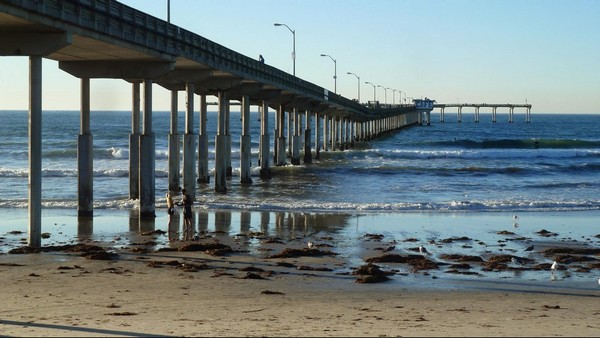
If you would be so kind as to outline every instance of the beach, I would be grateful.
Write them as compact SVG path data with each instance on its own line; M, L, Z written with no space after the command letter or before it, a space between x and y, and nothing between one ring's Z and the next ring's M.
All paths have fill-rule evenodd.
M176 233L165 224L166 216L160 215L151 227L114 234L111 240L90 236L73 235L71 240L48 239L42 252L0 254L0 282L2 286L0 333L10 336L406 336L596 336L600 334L599 271L597 267L582 273L580 267L597 266L598 253L572 254L585 260L562 263L558 271L550 271L549 263L561 254L543 255L547 248L573 248L598 249L598 240L593 225L596 214L571 215L569 219L592 232L586 235L565 233L568 226L552 225L540 215L519 215L522 226L510 230L522 232L513 236L490 231L497 225L471 215L363 215L363 220L345 219L348 232L315 227L321 223L307 221L308 226L292 229L296 215L283 215L284 221L277 226L277 216L271 218L272 225L267 231L251 224L247 229L237 228L235 211L229 214L229 225L221 223L226 217L210 213L208 227L190 232L178 226ZM482 226L489 237L474 234L468 239L461 238L463 230L448 230L449 237L426 241L427 231L405 233L395 237L385 227L386 220L417 222L421 217L440 225L452 219L466 227ZM438 267L419 267L413 263L373 262L390 280L374 283L360 283L357 271L371 259L391 256L425 259L437 263ZM533 261L519 268L507 262L505 268L484 269L482 264L502 255L529 258ZM93 228L98 233L117 219L128 228L132 219L112 211L98 214ZM450 253L481 257L484 262L470 262L471 268L461 268L474 274L448 272L459 263L443 255ZM531 223L536 219L548 226L547 232L564 231L553 236L534 235L541 229ZM51 222L61 215L66 230L73 219L56 210L46 215ZM24 248L13 241L21 235L3 235L3 247ZM514 238L505 246L496 246L492 238ZM423 241L432 255L421 255L416 249ZM533 243L537 249L526 253L521 248ZM326 219L333 225L340 215L329 215ZM509 215L497 215L491 218L501 220ZM203 217L197 214L197 227Z

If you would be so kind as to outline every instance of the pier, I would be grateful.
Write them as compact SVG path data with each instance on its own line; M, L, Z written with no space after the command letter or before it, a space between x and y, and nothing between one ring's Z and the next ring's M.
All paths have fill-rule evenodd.
M117 79L131 83L132 103L132 123L129 138L130 174L129 198L139 201L140 218L155 218L155 135L152 129L152 104L153 84L157 84L171 92L171 125L169 137L169 190L178 191L183 186L194 199L197 184L210 184L208 162L209 144L206 130L207 96L217 97L218 103L218 126L215 138L214 190L219 193L227 193L227 178L232 174L231 161L230 104L240 104L242 124L242 135L240 141L240 182L251 185L251 137L259 138L260 179L270 179L272 166L308 164L323 151L343 150L357 142L371 140L387 132L420 123L423 115L432 111L431 100L416 100L415 104L392 106L364 105L254 59L250 58L210 40L113 0L3 0L0 4L0 55L29 57L29 246L41 246L42 136L42 58L57 61L60 69L80 80L80 129L77 160L78 180L78 216L93 217L93 135L90 126L90 87L93 79ZM261 135L249 135L250 106L258 107L261 124ZM178 126L178 96L181 91L186 96L185 123L182 129ZM271 110L275 115L275 126L269 126L267 115ZM199 112L200 120L194 121L195 112Z
M497 108L508 109L508 123L514 123L514 112L515 108L526 108L525 117L525 123L531 123L531 112L532 104L491 104L483 103L479 104L465 103L443 104L434 103L433 108L440 108L440 122L444 122L445 112L445 108L457 108L457 122L462 122L462 109L466 107L469 108L474 108L475 122L480 122L480 108L491 108L492 114L492 121L493 123L497 122Z

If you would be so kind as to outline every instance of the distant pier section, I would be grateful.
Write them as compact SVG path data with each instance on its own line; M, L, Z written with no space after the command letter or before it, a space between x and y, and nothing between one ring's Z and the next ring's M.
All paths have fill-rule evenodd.
M509 103L503 104L493 104L481 103L477 104L469 103L458 103L446 104L434 103L433 108L440 108L440 122L444 122L446 108L458 108L457 117L457 122L462 122L462 109L466 107L469 108L474 108L475 122L480 122L480 108L491 108L492 114L492 122L497 122L497 109L508 109L508 123L514 123L514 112L515 108L526 108L525 119L526 124L531 122L531 112L532 104L513 104Z

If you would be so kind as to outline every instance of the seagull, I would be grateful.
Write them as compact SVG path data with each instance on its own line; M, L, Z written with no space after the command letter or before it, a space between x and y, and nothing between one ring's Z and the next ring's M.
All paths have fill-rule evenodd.
M519 218L515 213L513 216L513 220L516 222Z
M558 269L558 264L555 260L551 266L551 270L555 271L556 270Z
M512 263L516 265L522 265L524 262L520 259L516 257L512 257L511 260Z
M307 244L308 248L313 248L314 247L314 243L311 241L310 240Z
M534 248L534 246L532 245L530 246L529 246L523 251L532 251Z
M513 228L518 228L519 226L520 225L516 222L513 223Z
M424 246L420 245L419 248L419 252L424 255L428 255L430 254Z
M598 278L598 282L600 285L600 278Z

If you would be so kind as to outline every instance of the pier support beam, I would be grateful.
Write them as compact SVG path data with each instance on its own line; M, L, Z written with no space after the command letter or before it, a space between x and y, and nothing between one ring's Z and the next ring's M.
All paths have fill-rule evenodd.
M196 168L195 155L196 146L195 141L197 137L194 133L193 129L194 107L194 83L186 83L186 103L185 126L185 132L183 138L183 187L194 202L195 198L196 176L195 166Z
M306 111L305 114L305 126L306 124L304 139L304 164L308 164L312 163L312 151L311 147L312 143L311 122L311 116L312 116L310 111Z
M301 124L299 115L299 109L296 107L294 107L292 112L293 122L292 150L291 153L291 161L292 165L300 165L300 124Z
M260 168L260 177L263 179L267 179L271 177L269 162L270 164L270 140L268 122L268 110L269 108L267 100L263 100L260 109L261 130L260 141L260 150L259 154Z
M276 159L275 160L277 166L284 166L286 163L286 140L284 135L285 121L285 110L283 105L280 105L277 111L277 134L275 152Z
M321 119L318 113L319 112L315 112L315 159L320 159L320 148L321 150L320 143L320 121Z
M251 146L250 123L250 100L248 95L242 96L241 104L242 134L240 140L240 182L243 184L248 184L252 183L251 174Z
M42 168L42 58L39 56L30 56L29 61L29 120L29 178L28 183L29 187L28 206L29 222L28 245L32 247L41 247L41 216Z
M210 179L208 164L208 145L207 122L207 106L206 95L200 95L200 109L199 126L198 149L198 183L209 183Z
M83 217L89 217L93 215L93 137L90 131L90 78L81 78L81 100L80 123L80 134L78 138L78 150L77 154L78 168L78 216Z
M492 122L495 123L496 123L496 109L498 108L494 107L491 109L493 109L492 114Z
M178 90L171 90L170 130L168 144L168 192L179 193L180 187L180 139L178 131Z
M226 127L225 125L227 120L226 118L229 102L226 91L219 91L218 96L218 115L217 134L215 140L215 192L224 193L227 191L226 181L227 169L226 156L227 142Z
M132 82L132 126L131 133L129 137L129 198L133 200L139 199L139 153L140 131L140 82Z
M155 218L155 136L152 127L152 85L153 81L149 79L144 79L144 99L143 122L143 129L140 137L139 180L139 187L140 198L139 203L140 219Z

